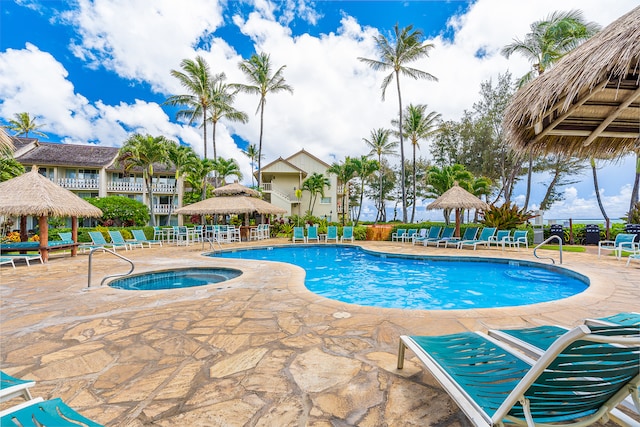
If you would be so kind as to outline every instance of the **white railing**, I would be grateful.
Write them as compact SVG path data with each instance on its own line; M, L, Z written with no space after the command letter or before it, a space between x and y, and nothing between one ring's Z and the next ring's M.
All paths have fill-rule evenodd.
M176 205L173 206L173 209L171 209L171 205L169 204L154 204L154 213L157 214L168 214L170 211L174 213L177 208L178 210L178 206Z
M263 191L272 191L272 184L270 183L262 183L261 186Z
M99 179L83 179L65 178L61 178L57 180L57 184L67 189L99 189Z
M112 181L107 184L107 191L124 192L138 192L142 193L144 190L144 183L124 182Z
M173 193L175 189L175 185L173 184L155 184L154 183L153 188L154 193Z
M274 189L271 183L262 183L261 186L263 190L263 191L278 195L281 198L285 200L290 203L297 203L298 201L295 195L288 195L276 189Z

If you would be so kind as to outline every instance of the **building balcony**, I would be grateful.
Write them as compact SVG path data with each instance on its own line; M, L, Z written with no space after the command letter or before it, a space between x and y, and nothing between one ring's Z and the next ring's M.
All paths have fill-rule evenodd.
M154 204L154 214L169 214L170 210L171 210L172 214L179 206L174 204L172 210L170 204Z
M81 179L65 178L61 178L57 180L57 184L64 188L71 190L95 190L99 189L99 179Z

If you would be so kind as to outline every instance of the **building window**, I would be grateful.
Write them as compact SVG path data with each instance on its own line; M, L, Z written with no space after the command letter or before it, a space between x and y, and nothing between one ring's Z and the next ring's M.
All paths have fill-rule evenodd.
M332 204L331 197L321 197L320 204Z

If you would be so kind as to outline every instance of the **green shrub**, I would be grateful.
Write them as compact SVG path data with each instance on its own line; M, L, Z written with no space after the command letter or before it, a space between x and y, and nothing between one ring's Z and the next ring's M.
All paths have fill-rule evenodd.
M107 227L114 226L118 227L123 226L142 226L146 225L150 217L149 210L146 205L133 199L120 196L109 196L107 197L86 199L88 202L101 209L103 213L100 224Z
M505 203L499 207L493 206L484 212L484 218L481 222L484 226L491 227L495 227L501 230L511 230L524 223L535 216L530 211L526 211L523 209L518 209L517 205L509 203Z

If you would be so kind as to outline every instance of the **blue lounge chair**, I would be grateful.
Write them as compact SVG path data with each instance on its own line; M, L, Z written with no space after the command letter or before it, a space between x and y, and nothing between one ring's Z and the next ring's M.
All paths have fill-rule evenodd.
M557 339L536 362L483 334L470 332L443 336L401 336L397 369L403 369L405 348L411 349L476 426L500 426L510 423L532 426L544 423L553 423L584 426L607 418L613 408L625 399L637 385L640 375L640 330L636 327L611 326L601 327L583 325L567 332Z
M135 243L139 243L143 248L146 243L148 247L150 247L154 244L158 245L162 248L162 241L160 240L147 239L145 234L143 230L139 229L135 229L137 230L131 230L134 240Z
M489 247L490 242L492 237L496 234L496 227L484 227L477 239L467 240L463 240L458 243L457 248L461 249L466 246L472 246L475 251L478 245L483 245Z
M126 250L131 249L135 247L143 247L141 243L137 243L132 241L125 240L120 231L116 230L112 231L108 231L108 232L113 244L120 246L124 246Z
M598 257L601 257L601 250L606 250L613 251L617 259L620 259L622 255L622 251L625 250L630 252L634 252L637 245L634 241L636 237L636 234L626 233L619 233L616 237L614 241L606 240L598 242Z
M331 240L335 240L335 243L338 243L338 231L337 226L328 226L327 229L327 233L325 241L327 243Z
M22 404L15 406L0 412L0 425L3 427L14 427L19 425L24 427L49 426L55 427L72 426L103 427L101 425L83 416L65 404L62 400L58 398L46 401L41 398L36 398Z
M445 248L451 245L455 247L462 241L475 240L479 229L479 227L467 227L462 237L463 238L452 238L444 241ZM439 243L438 246L439 248Z
M297 240L301 240L304 243L306 243L306 237L304 234L304 228L302 227L294 227L292 239L292 243L296 243Z
M424 246L429 246L429 244L432 244L438 248L440 243L444 243L448 240L452 238L455 231L455 227L445 227L442 231L441 237L432 238L428 238L423 242Z
M395 231L397 232L392 233L392 241L402 241L404 236L407 232L407 229L400 229L400 228Z
M341 243L343 243L347 240L349 240L352 242L354 242L353 226L346 226L344 227L343 228L343 233L341 237Z
M498 230L495 235L490 238L489 247L493 244L497 246L500 245L502 246L502 250L504 250L507 239L508 241L511 237L510 233L510 230Z
M24 380L13 377L1 371L0 372L0 402L4 402L15 397L22 397L27 401L32 399L29 388L34 386L36 382L29 380Z
M59 232L58 234L61 240L62 241L70 243L74 243L73 242L72 232Z
M315 240L318 244L319 242L318 226L316 225L308 227L307 232L307 243L312 240Z
M412 240L413 245L415 245L417 241L418 242L422 242L426 239L428 235L429 229L425 228L420 228L418 232L414 236Z
M511 247L516 246L519 251L521 244L528 248L528 230L515 230L513 236L507 239L503 239L504 245L508 245Z
M16 268L15 264L12 258L7 256L1 256L0 259L0 265L6 264L10 264L13 268L14 269Z
M416 235L417 235L418 229L408 229L406 233L402 236L402 242L406 242L413 241Z
M117 244L107 242L101 232L97 231L90 231L89 233L92 243L91 248L111 248L115 251L119 247L125 247L128 251L128 245L115 245Z
M14 263L14 269L15 267L15 261L25 261L25 262L29 267L31 262L31 261L38 260L39 260L42 265L44 263L42 257L40 253L33 253L29 254L21 254L17 255L7 254L1 256L5 259L10 258Z
M419 236L414 239L414 243L419 242L426 246L426 241L429 240L438 239L440 235L442 228L441 226L433 226L429 228L429 229L425 231L424 235Z

